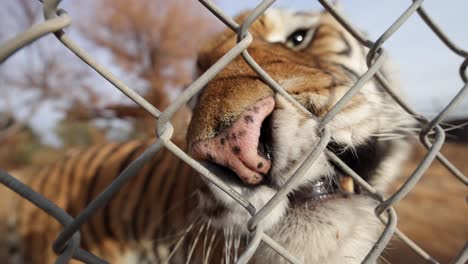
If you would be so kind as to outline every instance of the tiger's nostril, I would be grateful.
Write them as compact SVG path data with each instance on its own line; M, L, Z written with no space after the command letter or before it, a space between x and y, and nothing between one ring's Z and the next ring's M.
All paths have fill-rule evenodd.
M263 121L261 126L260 131L259 143L257 149L258 155L259 155L270 161L272 160L272 150L273 142L272 133L272 129L271 112Z
M271 124L271 114L274 108L275 103L273 97L267 97L258 101L253 105L245 110L232 124L228 129L218 132L218 135L207 140L195 143L192 147L192 154L194 158L207 160L229 168L234 171L241 180L248 184L257 184L263 181L264 176L270 171L272 155Z

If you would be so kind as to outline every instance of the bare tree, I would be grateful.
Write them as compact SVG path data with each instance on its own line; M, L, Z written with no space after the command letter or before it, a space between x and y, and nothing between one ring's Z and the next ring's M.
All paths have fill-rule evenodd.
M133 73L140 79L145 81L146 87L145 99L160 109L164 109L170 101L171 94L175 94L192 81L195 57L200 44L208 35L214 31L212 16L197 2L189 0L143 0L130 2L123 0L103 0L95 3L93 7L88 10L96 10L89 15L88 23L83 25L82 31L93 43L110 51L116 63L126 71ZM134 107L115 104L107 107L120 117L133 117L147 120L144 124L150 134L154 134L154 125L151 118L138 107Z
M3 64L0 69L0 79L2 112L13 112L21 116L20 121L16 117L14 123L0 131L0 141L8 139L30 123L44 103L51 103L61 108L65 108L75 101L85 102L89 104L95 104L98 98L93 90L84 84L89 71L74 60L72 55L55 40L53 36L47 36L24 48ZM25 30L42 19L42 6L39 1L23 0L4 2L0 15L0 22L3 26L0 31L0 43L20 32Z

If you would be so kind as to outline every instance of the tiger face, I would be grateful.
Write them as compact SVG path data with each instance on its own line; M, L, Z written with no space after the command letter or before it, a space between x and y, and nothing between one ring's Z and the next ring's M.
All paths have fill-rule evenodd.
M198 99L188 131L189 153L196 159L212 163L222 168L218 175L258 209L264 206L275 193L294 173L320 140L318 128L319 121L350 88L367 69L365 61L366 50L326 12L293 12L285 10L270 9L249 28L254 38L247 51L270 76L311 113L307 114L270 88L248 65L240 56L223 69L204 89ZM263 226L274 239L299 259L307 263L360 263L377 240L383 227L373 213L377 203L329 160L325 154L321 154L286 200L277 205L264 221ZM398 132L405 123L403 113L375 82L369 81L328 125L331 132L331 140L328 147L369 183L382 192L398 173L398 168L406 156L407 142L403 139L382 140L381 135ZM230 197L211 183L206 183L208 189L200 192L199 209L203 216L218 228L232 228L239 236L247 233L248 212ZM236 35L228 30L210 40L199 53L198 64L200 70L204 72L236 44ZM285 261L266 247L256 253L263 263L276 263ZM245 14L238 17L237 21L243 21Z

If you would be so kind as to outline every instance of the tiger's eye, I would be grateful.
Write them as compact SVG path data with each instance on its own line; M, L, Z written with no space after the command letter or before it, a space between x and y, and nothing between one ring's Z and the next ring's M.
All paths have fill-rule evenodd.
M295 47L301 44L304 40L306 36L308 30L304 29L300 29L293 32L289 37L288 35L287 42L288 46Z

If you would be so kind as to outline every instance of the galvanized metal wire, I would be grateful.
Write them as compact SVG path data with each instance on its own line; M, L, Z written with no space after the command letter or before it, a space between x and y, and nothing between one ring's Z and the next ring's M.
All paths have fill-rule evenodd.
M376 41L370 40L358 30L327 0L317 0L357 41L369 49L367 56L368 69L349 90L319 122L317 133L321 138L305 161L264 207L256 208L238 193L216 176L216 172L204 164L193 159L171 141L174 130L170 120L175 113L194 96L228 64L240 55L259 76L266 83L276 92L282 95L311 118L315 118L307 109L294 99L260 67L250 55L247 50L253 39L249 31L250 27L276 0L264 0L248 15L244 23L239 25L210 0L198 0L229 28L237 34L237 44L194 82L163 111L156 108L100 64L62 30L72 24L71 17L63 10L57 8L61 0L44 0L43 4L45 21L33 26L11 39L0 45L0 64L27 45L48 34L54 34L60 42L103 77L157 119L158 124L156 133L160 139L131 164L77 216L73 218L53 203L4 171L0 170L0 182L37 206L56 219L64 226L53 245L53 249L58 255L56 263L68 263L71 258L88 263L106 263L105 261L80 248L80 228L100 207L104 206L141 167L164 147L191 166L203 177L228 194L252 215L248 223L249 229L252 233L250 243L236 263L247 263L253 255L262 241L291 263L302 263L265 233L262 228L264 220L277 205L292 190L321 153L325 152L329 159L350 176L374 199L379 203L375 210L376 216L385 224L385 229L362 263L374 263L380 255L394 234L398 235L403 241L424 259L431 263L439 263L396 228L397 215L392 206L406 196L414 187L435 158L442 162L452 174L464 184L468 184L468 178L440 153L446 135L440 124L454 107L466 96L468 89L468 52L455 44L431 18L422 5L424 0L413 0L408 7ZM366 83L374 78L394 100L408 113L417 117L423 128L420 134L420 141L428 150L420 164L397 191L387 198L373 188L326 147L330 140L330 132L327 125ZM380 72L386 52L382 45L416 12L428 26L452 52L463 59L459 72L464 85L448 105L432 120L420 115L396 94L389 83ZM453 263L464 263L468 261L468 249L466 244L454 258Z

